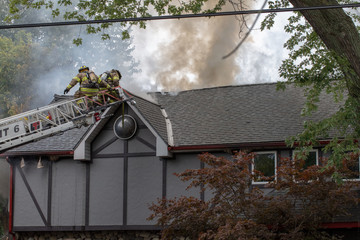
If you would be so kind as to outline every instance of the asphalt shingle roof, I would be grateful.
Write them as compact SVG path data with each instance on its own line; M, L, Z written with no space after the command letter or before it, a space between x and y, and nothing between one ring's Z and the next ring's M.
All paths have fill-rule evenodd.
M81 139L88 129L88 127L83 127L79 128L75 128L52 136L43 138L39 140L28 143L11 149L7 152L18 152L16 153L25 152L37 152L39 153L44 152L73 151L75 147Z
M303 130L303 123L305 119L300 116L305 101L304 92L299 88L292 86L288 86L285 91L277 90L275 82L270 84L261 84L219 87L185 91L176 94L170 93L154 93L159 103L166 111L172 124L175 146L183 146L225 144L272 142L284 141L287 137L295 135ZM320 105L317 112L313 115L312 119L316 120L329 116L337 110L336 105L332 103L332 96L324 94L320 99Z
M136 100L136 105L135 105L143 116L153 127L165 142L167 142L167 135L166 124L164 116L162 115L160 105L157 104L153 102L137 96L134 96L135 102Z
M304 90L289 85L285 91L277 90L275 83L265 84L245 85L218 87L185 91L175 93L151 93L158 103L155 103L134 95L136 107L143 116L152 126L166 143L168 138L165 119L161 112L161 108L164 108L171 122L175 146L193 146L250 143L283 142L287 137L295 135L303 130L304 118L300 116L305 101ZM59 151L72 151L89 128L83 127L79 129L73 129L57 135L11 149L10 152ZM317 120L330 116L337 110L337 106L333 103L332 96L324 94L320 96L320 102L318 110L310 119ZM64 100L59 96L54 96L58 100Z

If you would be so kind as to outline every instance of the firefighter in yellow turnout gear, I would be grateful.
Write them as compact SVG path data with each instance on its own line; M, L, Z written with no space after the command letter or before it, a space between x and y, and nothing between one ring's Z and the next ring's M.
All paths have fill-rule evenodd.
M102 74L101 75L100 77L101 81L105 82L111 86L111 88L119 87L119 83L122 76L119 70L113 69L111 71L107 71ZM120 97L118 91L113 89L108 89L108 93L116 98L118 98ZM113 102L117 101L115 99L110 97L111 96L107 96L106 101ZM107 89L103 87L105 85L103 85L101 87L100 85L100 91L103 91ZM101 102L103 100L100 95L99 98Z
M64 91L64 94L67 94L73 86L74 87L79 82L80 86L79 90L75 92L74 97L75 99L78 98L85 96L92 98L97 95L100 86L104 87L106 89L110 89L111 87L110 85L105 82L104 82L92 71L86 66L83 66L79 68L79 73L71 80L69 84Z

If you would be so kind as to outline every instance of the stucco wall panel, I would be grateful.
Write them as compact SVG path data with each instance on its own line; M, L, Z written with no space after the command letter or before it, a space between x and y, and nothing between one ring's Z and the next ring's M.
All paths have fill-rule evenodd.
M149 207L152 202L156 202L156 200L162 196L162 162L156 157L136 157L128 159L128 171L129 169L128 178L128 225L145 225L154 224L154 222L147 221L146 218L150 216L151 212L150 213Z
M56 161L53 165L53 169L52 214L52 226L80 226L85 224L85 207L86 185L86 165L80 162L76 162L71 159Z
M183 196L189 196L200 197L200 188L192 188L186 191L186 188L189 184L189 182L182 182L178 177L173 174L176 173L180 173L188 169L199 169L201 165L200 166L200 161L197 156L199 155L196 153L192 154L182 154L176 155L175 159L167 161L167 178L166 183L167 181L167 198L171 198Z
M47 204L48 174L47 163L44 162L45 167L40 169L37 168L37 163L34 158L30 160L26 160L25 163L26 164L24 168L20 168L18 162L15 168L15 180L16 186L14 189L14 227L19 226L45 226L45 224L41 217L31 196L22 177L21 178L20 170L24 174L25 180L30 185L30 190L33 194L43 214L46 218L47 212Z
M123 225L123 196L124 158L112 158L100 159L96 158L91 165L90 172L90 187L89 210L89 225Z
M101 131L100 135L95 139L92 146L93 150L94 151L98 153L96 154L105 154L110 152L113 153L123 153L124 151L124 147L123 140L122 140L115 138L115 135L112 129L106 129L102 131ZM108 143L110 144L106 146L106 148L100 151L97 150L101 148Z
M129 141L129 153L137 153L138 151L138 149L142 149L143 154L144 153L148 153L155 154L153 150L149 147L147 146L143 143L135 139Z

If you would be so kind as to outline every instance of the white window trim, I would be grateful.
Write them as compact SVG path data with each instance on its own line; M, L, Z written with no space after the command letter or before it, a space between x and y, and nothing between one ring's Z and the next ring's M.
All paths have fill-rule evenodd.
M271 153L275 155L274 161L275 161L274 167L275 165L274 173L275 181L277 178L277 161L278 163L277 156L277 151L260 151L256 152L253 153L257 154L269 154ZM262 181L260 182L256 181L252 181L253 184L266 184L270 182L267 181ZM254 171L254 166L255 168L254 160L255 160L253 157L252 165L251 166L251 170L253 174Z
M359 169L358 167L359 171L359 177L357 178L344 178L343 181L360 181L360 155L358 158L358 163L359 167L358 165Z
M309 151L309 153L312 152L316 152L316 166L319 166L319 150L317 149L313 149ZM293 150L292 153L292 161L294 161L294 157L297 152L301 152L298 150Z

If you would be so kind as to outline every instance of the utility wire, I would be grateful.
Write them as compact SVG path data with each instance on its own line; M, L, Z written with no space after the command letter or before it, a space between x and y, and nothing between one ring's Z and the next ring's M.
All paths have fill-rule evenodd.
M360 7L360 3L355 4L347 4L333 5L319 6L309 7L287 8L270 9L254 10L232 11L227 12L205 13L195 14L173 15L154 16L146 17L127 18L115 19L94 20L80 21L55 22L45 23L16 24L10 25L0 25L0 29L28 28L41 27L60 26L73 25L96 24L104 23L127 22L148 21L157 20L174 19L193 18L204 17L227 16L253 14L269 13L284 12L296 11L313 10L336 9L337 8L353 8Z

